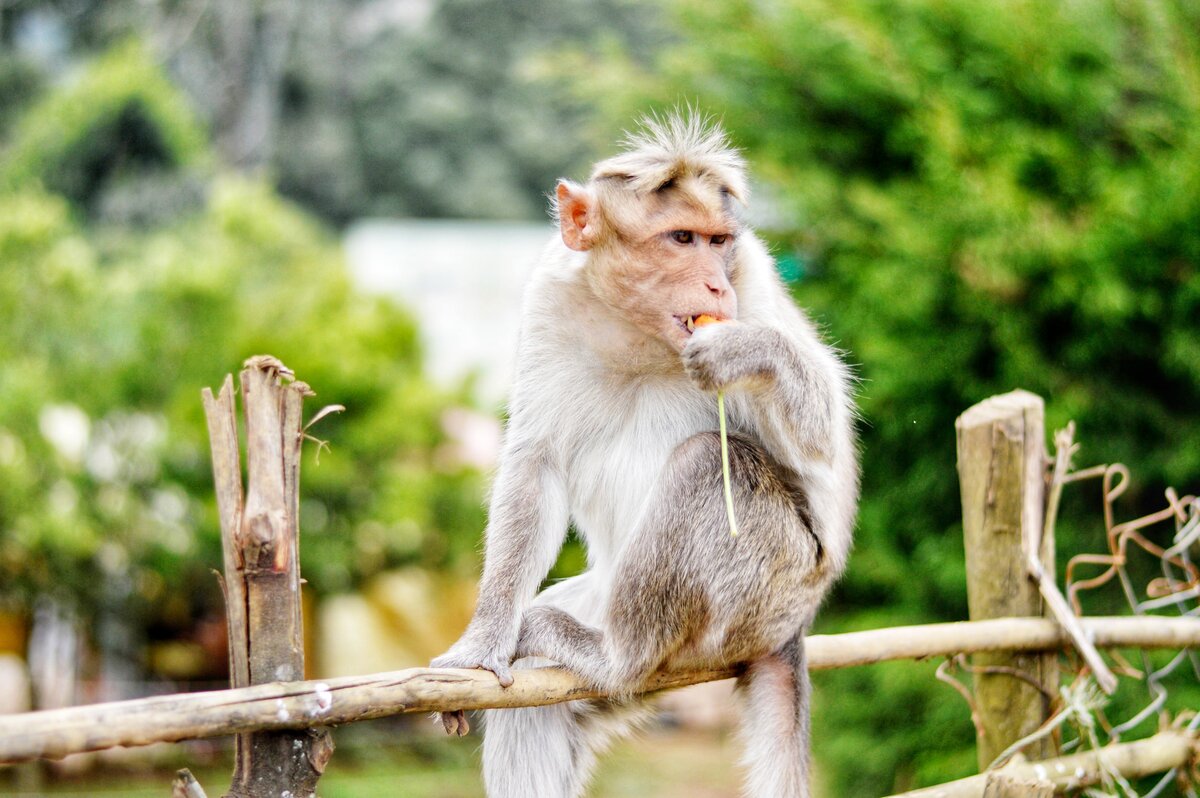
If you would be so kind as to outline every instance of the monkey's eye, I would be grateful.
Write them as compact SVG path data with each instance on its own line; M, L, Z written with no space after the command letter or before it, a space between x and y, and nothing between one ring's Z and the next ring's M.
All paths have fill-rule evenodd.
M710 242L713 246L722 246L730 239L728 234L711 235Z
M693 232L688 230L675 230L670 233L671 238L677 243L684 245L692 244L694 237Z

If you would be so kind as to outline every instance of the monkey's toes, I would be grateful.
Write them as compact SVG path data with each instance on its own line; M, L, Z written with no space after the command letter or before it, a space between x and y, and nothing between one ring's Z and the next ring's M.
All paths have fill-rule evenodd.
M508 688L513 684L514 680L510 667L496 662L486 667L496 675L501 687Z
M467 735L471 729L464 710L457 710L455 711L443 712L439 713L442 724L445 731L448 735L461 737Z

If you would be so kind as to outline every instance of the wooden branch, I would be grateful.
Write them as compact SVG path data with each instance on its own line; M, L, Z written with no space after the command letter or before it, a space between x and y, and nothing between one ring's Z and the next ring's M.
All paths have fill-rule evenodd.
M1042 538L1045 460L1043 400L1023 390L988 398L964 412L956 421L957 457L962 502L969 616L973 621L1008 616L1042 616L1045 608L1037 586L1028 576L1026 551L1047 573L1054 573L1053 537ZM1003 651L973 657L975 701L978 719L977 754L981 771L1012 743L1038 729L1049 716L1058 685L1057 656ZM1029 754L1038 760L1053 755L1052 740L1046 739L1033 744ZM1011 677L1005 670L1029 675L1033 683Z
M1108 746L1102 749L1038 762L1025 762L1004 767L1001 772L1018 780L1051 781L1060 791L1100 784L1103 770L1120 773L1130 780L1170 770L1187 764L1200 753L1200 747L1195 737L1178 731L1170 731L1142 740ZM990 774L981 774L953 782L894 795L889 798L983 798Z
M603 696L581 685L575 677L560 669L517 670L513 686L501 689L493 675L485 671L421 668L326 680L261 685L245 688L160 697L13 715L0 716L0 764L39 758L59 758L72 753L266 730L298 729L408 713L455 709L471 710L543 705ZM1013 618L904 627L809 637L806 646L810 669L819 670L848 667L898 659L921 658L994 650L1044 651L1070 644L1061 628L1049 619ZM1173 648L1200 647L1200 618L1144 617L1084 618L1083 627L1099 647ZM694 673L657 675L648 686L648 692L734 676L734 669Z
M1049 570L1037 554L1037 546L1027 542L1025 554L1027 572L1035 581L1047 607L1071 638L1073 644L1091 670L1094 678L1105 694L1112 695L1117 687L1117 678L1083 631L1078 618L1057 586L1052 563ZM1052 541L1064 480L1068 472L1073 444L1074 422L1055 434L1056 453L1049 486L1042 532L1044 539Z
M1052 798L1054 791L1054 783L1044 780L1031 781L1017 778L1005 773L997 772L987 774L987 780L983 789L982 798Z

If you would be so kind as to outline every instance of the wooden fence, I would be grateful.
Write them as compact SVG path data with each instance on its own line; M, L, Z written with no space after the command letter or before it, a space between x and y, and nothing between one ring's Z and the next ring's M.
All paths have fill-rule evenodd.
M239 375L247 432L247 483L243 494L232 380L228 378L217 396L204 390L224 548L224 588L228 615L232 689L0 716L0 764L127 746L235 735L235 767L228 798L312 797L334 750L330 726L403 713L529 706L600 697L560 668L514 671L515 684L501 689L490 672L423 668L321 681L303 681L298 556L298 483L302 401L312 392L273 357L256 357ZM1111 675L1096 649L1122 647L1183 649L1200 647L1200 619L1155 617L1075 618L1054 585L1053 511L1048 519L1042 401L1029 393L1016 392L987 400L965 412L957 423L971 621L808 637L809 664L814 670L855 666L896 659L973 654L980 770L1006 747L1046 722L1058 684L1057 651L1074 646L1107 690ZM1098 783L1106 770L1134 777L1180 767L1197 759L1197 739L1185 731L1170 731L1139 741L1051 760L1048 745L1025 751L1037 760L904 796L959 798L1050 795L1057 789ZM647 687L651 691L735 676L736 669L658 675ZM177 798L203 798L204 790L183 770L173 787Z

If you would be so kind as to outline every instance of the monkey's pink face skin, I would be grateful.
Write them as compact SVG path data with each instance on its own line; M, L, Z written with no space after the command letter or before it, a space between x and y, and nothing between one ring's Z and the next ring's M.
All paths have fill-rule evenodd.
M737 319L737 298L728 276L733 253L734 234L723 226L707 229L674 228L658 234L652 248L657 249L656 268L659 278L654 297L643 297L649 306L660 307L659 336L677 351L681 351L697 328L696 317L706 316L719 321ZM700 326L710 319L702 319Z
M731 211L729 195L716 183L693 176L669 180L649 195L611 190L602 201L591 189L560 181L557 191L559 220L564 244L570 249L591 252L588 262L589 280L597 298L621 319L632 324L643 334L660 341L679 354L693 334L695 317L705 315L720 320L737 319L737 298L729 277L736 261L735 250L739 223Z
M590 263L596 295L621 318L631 323L643 334L660 341L680 354L696 330L695 317L708 316L720 321L736 319L738 312L737 296L730 281L729 270L733 262L733 235L718 228L717 232L671 227L627 244L624 252L605 251Z

